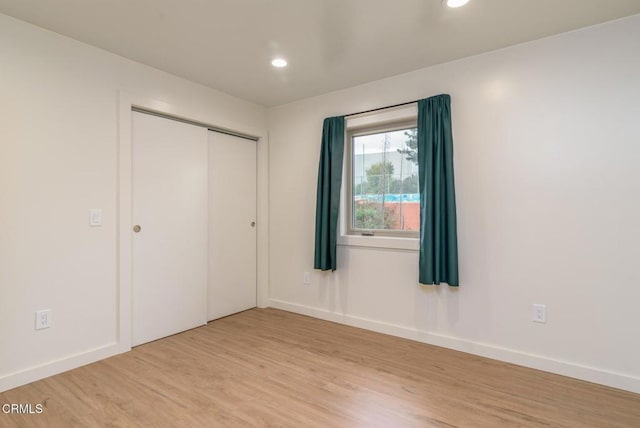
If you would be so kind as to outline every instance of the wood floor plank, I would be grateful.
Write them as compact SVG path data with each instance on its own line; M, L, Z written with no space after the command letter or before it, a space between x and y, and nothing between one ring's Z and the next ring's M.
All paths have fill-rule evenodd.
M314 427L545 427L640 427L640 395L399 338L272 309L255 309L215 321L206 326L140 346L129 352L0 394L0 403L44 404L43 414L0 414L0 427L119 427L142 426L167 427L253 426Z

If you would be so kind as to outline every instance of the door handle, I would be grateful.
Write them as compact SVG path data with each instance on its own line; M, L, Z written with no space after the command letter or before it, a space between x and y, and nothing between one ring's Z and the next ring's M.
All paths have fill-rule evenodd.
M255 221L252 221L250 224L251 227L255 227L256 223Z
M133 225L133 230L135 233L139 233L141 230L141 226L139 225L135 225L134 227Z

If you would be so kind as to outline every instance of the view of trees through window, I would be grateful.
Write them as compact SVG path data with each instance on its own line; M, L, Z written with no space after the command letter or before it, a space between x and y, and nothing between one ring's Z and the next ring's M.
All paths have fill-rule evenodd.
M419 230L419 199L417 145L417 128L397 130L353 137L352 142L352 150L353 228L368 230L402 230L415 231Z

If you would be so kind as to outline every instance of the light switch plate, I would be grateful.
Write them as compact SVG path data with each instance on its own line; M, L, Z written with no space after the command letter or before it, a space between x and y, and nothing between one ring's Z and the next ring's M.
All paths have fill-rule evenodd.
M90 209L90 220L89 225L92 227L98 227L102 225L102 210L100 209Z

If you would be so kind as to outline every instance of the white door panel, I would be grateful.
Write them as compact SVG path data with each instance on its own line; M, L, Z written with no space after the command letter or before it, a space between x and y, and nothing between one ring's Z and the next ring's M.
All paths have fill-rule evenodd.
M137 234L133 230L132 344L137 345L180 332L206 323L208 228L208 156L207 130L204 128L133 111L132 123L133 161L132 216L134 225L140 225L141 229Z
M211 320L256 307L256 230L258 225L251 226L256 219L256 143L250 140L209 131L209 256L208 319Z

